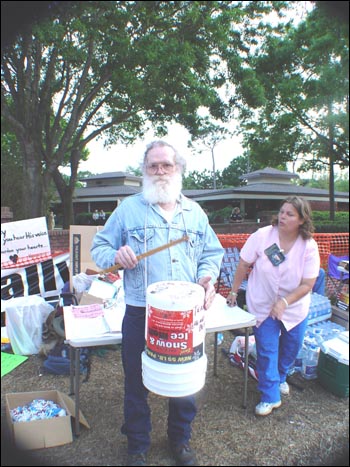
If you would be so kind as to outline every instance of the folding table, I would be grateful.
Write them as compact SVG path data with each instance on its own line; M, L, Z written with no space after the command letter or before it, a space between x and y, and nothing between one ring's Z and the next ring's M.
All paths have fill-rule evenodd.
M249 328L256 324L255 316L250 313L245 311L238 307L229 307L226 303L226 299L218 293L213 303L209 310L206 311L205 319L206 327L206 333L220 332L226 330L245 329L245 346L244 369L244 378L243 407L246 408L247 398L248 368ZM79 395L80 389L80 349L84 347L103 346L119 344L122 342L122 333L115 333L96 337L67 339L66 342L70 347L70 393L75 395L75 435L79 437L80 431L79 411L80 405L80 399ZM67 319L68 314L66 309L71 307L64 307L64 311L66 334L70 336L69 328L72 324L71 319ZM217 354L217 348L215 345L214 352L214 367L216 370Z

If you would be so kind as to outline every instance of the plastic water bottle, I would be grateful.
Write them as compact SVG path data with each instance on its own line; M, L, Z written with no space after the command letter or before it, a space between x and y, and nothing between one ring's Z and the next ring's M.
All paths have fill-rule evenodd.
M319 353L319 348L318 346L314 344L310 344L309 348L308 348L306 356L303 361L302 369L302 373L301 373L303 377L304 378L308 380L316 379L317 377L317 369Z
M223 333L218 333L217 336L217 345L221 345L224 339Z
M300 349L294 362L293 368L294 372L298 372L301 373L304 360L305 360L307 354L307 350L305 345L303 344Z
M314 329L314 334L317 345L320 347L324 339L323 340L323 336L322 329L320 327L316 327L318 328Z

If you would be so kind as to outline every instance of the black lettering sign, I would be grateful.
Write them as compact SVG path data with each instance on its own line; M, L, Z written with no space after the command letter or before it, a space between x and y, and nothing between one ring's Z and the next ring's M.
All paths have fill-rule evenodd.
M62 261L58 263L54 264L54 260L50 259L41 263L29 266L23 269L21 273L18 272L1 277L1 299L6 300L17 297L21 297L25 295L34 295L57 290L59 294L61 292L62 284L60 284L60 290L57 289L57 279L61 279L63 284L69 281L69 269L66 261ZM44 284L44 290L41 290L41 284ZM40 275L42 275L42 279L40 282Z

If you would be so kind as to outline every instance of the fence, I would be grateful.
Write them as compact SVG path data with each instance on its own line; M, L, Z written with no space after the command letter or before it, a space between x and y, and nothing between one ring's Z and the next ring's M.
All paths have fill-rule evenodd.
M321 262L321 266L328 272L328 259L330 254L337 256L349 255L349 233L345 233L315 233L314 238L318 244ZM218 234L218 237L221 243L224 248L235 247L240 250L242 248L250 234L246 233L242 233L238 234ZM228 293L229 289L221 292L224 296L226 291Z

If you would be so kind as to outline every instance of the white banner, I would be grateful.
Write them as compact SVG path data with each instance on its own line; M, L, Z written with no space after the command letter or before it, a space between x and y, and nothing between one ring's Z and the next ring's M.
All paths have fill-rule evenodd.
M16 297L31 295L40 295L46 299L58 297L65 283L69 281L69 252L55 256L45 261L22 268L2 269L1 276L1 300L7 300Z
M47 259L51 256L51 251L46 219L45 217L41 217L31 219L6 223L1 224L1 262L2 268L6 268L16 266L25 266L42 260Z

